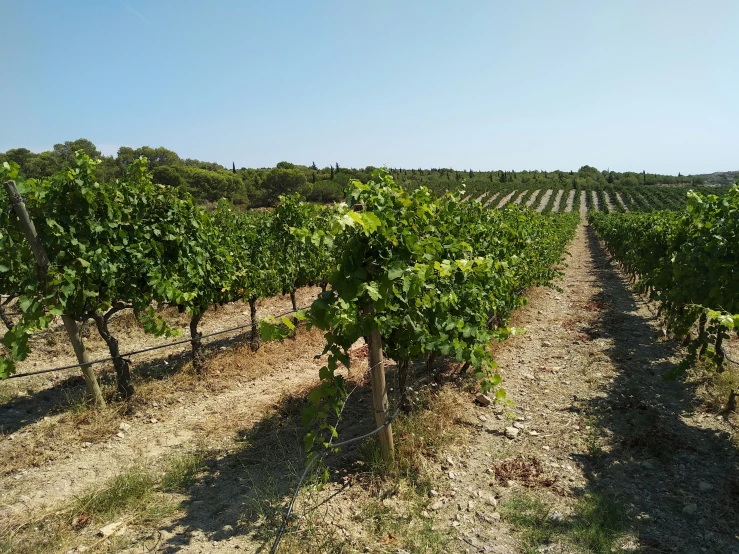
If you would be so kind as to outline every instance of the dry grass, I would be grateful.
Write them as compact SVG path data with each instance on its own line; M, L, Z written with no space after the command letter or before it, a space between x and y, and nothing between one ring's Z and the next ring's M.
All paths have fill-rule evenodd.
M386 463L381 458L378 441L373 438L366 445L364 456L373 476L382 479L405 479L425 495L431 485L427 470L430 460L435 462L439 451L448 444L461 442L468 432L458 424L463 413L463 406L470 401L467 395L450 387L445 387L436 392L430 387L426 387L413 394L414 407L410 414L401 414L393 424L395 444L395 459L393 463Z
M157 479L150 470L139 467L133 467L113 477L101 486L91 487L79 497L44 514L33 514L27 517L7 518L0 522L0 553L27 554L46 554L65 552L74 547L83 546L90 552L114 552L130 546L134 538L135 530L141 527L150 527L172 515L177 509L177 499L161 491L167 486L192 480L200 465L172 460L161 478ZM97 529L110 522L117 522L119 526L111 537L101 537Z
M520 455L512 459L507 460L493 466L494 473L499 482L504 483L511 481L515 481L528 488L537 488L541 487L550 488L562 495L563 489L557 486L557 477L550 472L545 471L541 462L538 458L534 457L527 459Z
M127 401L117 400L115 386L109 372L100 379L108 404L105 409L97 409L85 401L83 383L62 389L62 400L49 415L15 433L12 439L0 435L1 453L0 475L7 475L24 468L37 467L63 457L87 443L94 444L108 440L117 433L119 424L136 413L147 410L154 404L164 407L176 404L181 401L202 400L203 394L214 394L231 388L237 384L253 381L265 376L301 357L305 351L317 351L324 340L319 330L300 332L294 340L290 339L284 343L266 343L255 353L246 343L224 350L212 350L202 374L194 372L187 356L173 357L158 364L145 364L141 371L133 370L133 383L136 389L136 395ZM222 427L232 424L227 417L210 423Z
M727 417L736 417L737 414L729 414L727 411L727 404L733 390L739 395L739 366L729 363L725 363L725 370L720 373L715 371L715 366L709 362L702 362L694 373L695 377L703 381L704 391L704 397L706 404L706 408L713 413L725 413Z
M419 391L411 412L399 415L393 424L395 447L395 459L391 464L382 461L378 442L373 436L360 449L360 473L345 475L344 482L355 483L346 493L352 500L344 499L342 504L351 506L351 513L334 509L329 502L325 511L303 510L309 515L287 533L280 546L280 552L291 554L310 552L340 553L375 545L380 552L408 551L416 553L439 554L452 551L453 544L450 537L435 527L432 520L421 515L429 502L429 491L432 487L431 466L438 465L437 456L443 448L466 439L467 428L458 424L465 404L469 402L469 396L451 387L443 387L437 392L428 387ZM301 503L315 506L341 488L335 483L321 492L307 491Z

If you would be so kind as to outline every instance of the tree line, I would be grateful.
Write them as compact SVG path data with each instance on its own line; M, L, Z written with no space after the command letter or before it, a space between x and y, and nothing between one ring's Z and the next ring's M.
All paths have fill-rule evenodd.
M187 191L200 202L216 202L221 198L227 198L236 205L255 207L274 206L280 195L297 194L312 202L328 203L343 200L345 187L354 179L367 181L375 168L344 168L337 163L320 168L313 162L309 166L282 161L273 168L237 168L233 162L230 169L218 163L180 157L176 152L163 147L121 147L115 156L104 156L92 141L83 138L54 145L53 150L35 153L26 148L14 148L0 154L0 162L9 161L19 164L21 178L43 179L75 166L75 151L81 150L90 157L101 161L97 170L97 178L104 183L124 177L126 168L142 155L148 159L154 182ZM390 168L389 172L400 186L412 190L425 185L437 194L465 185L469 191L478 193L503 187L529 188L533 186L560 188L572 185L586 187L614 185L628 187L643 185L701 185L705 180L700 176L675 176L641 172L624 172L602 171L586 165L575 171L518 171L508 170L478 171L447 168Z

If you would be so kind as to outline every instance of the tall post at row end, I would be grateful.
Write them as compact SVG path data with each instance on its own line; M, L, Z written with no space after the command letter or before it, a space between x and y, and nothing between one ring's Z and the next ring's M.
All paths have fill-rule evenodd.
M19 195L15 181L11 180L4 183L5 189L18 220L20 229L32 249L35 259L39 276L44 280L47 274L50 263L45 251L21 196ZM88 395L98 407L103 407L105 402L90 362L90 358L86 350L79 334L78 326L72 317L68 315L63 315L62 319L75 353L85 379Z

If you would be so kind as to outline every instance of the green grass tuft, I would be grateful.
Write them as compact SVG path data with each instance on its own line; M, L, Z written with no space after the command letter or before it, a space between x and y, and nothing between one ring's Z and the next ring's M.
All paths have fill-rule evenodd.
M573 517L551 518L552 509L540 499L529 495L522 495L511 497L500 508L501 516L519 532L526 552L532 554L539 551L539 547L552 543L559 543L582 549L581 551L596 554L610 554L620 541L631 529L632 520L623 504L613 495L589 492L578 500Z
M161 487L164 492L184 492L195 484L197 475L204 467L205 458L203 454L199 452L194 452L175 457L170 460L161 481Z
M100 521L107 521L116 517L124 511L142 504L152 492L155 482L150 473L138 467L134 467L112 478L103 488L90 490L77 499L73 511L77 514L84 513Z

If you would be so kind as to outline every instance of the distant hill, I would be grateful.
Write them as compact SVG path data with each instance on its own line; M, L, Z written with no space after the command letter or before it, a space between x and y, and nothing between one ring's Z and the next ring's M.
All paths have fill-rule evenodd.
M739 181L739 171L727 171L725 172L716 172L709 174L692 175L691 177L703 178L705 184L714 185L733 185Z

